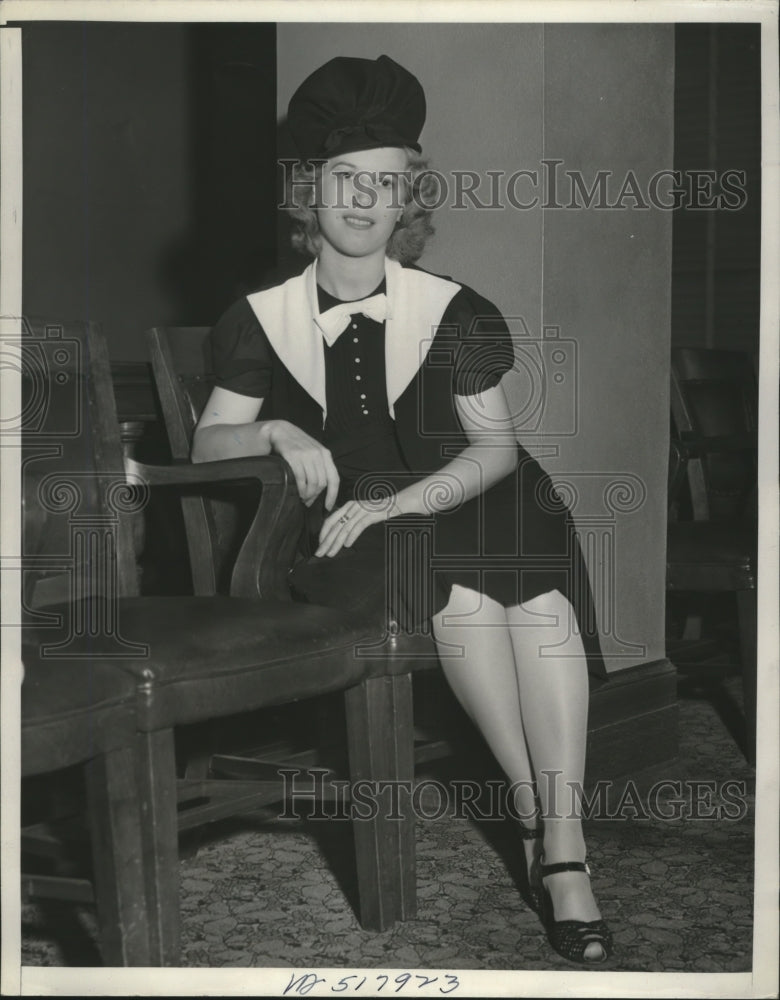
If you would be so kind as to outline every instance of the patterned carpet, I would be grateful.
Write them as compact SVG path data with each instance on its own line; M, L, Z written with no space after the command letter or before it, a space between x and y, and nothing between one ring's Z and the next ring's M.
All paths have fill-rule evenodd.
M419 915L383 933L364 932L354 914L355 884L349 823L247 818L217 827L182 859L183 965L190 967L333 967L507 970L572 970L572 966L553 952L537 919L518 891L519 842L510 820L491 822L445 817L417 822ZM613 818L590 817L585 826L595 893L615 936L615 955L603 969L640 971L739 972L751 967L754 773L745 762L729 727L739 708L740 678L726 677L722 683L699 689L690 682L680 682L681 759L625 789L610 790L609 805ZM50 903L23 907L23 965L99 965L90 908ZM651 788L658 779L683 781L682 809L674 807L680 788L665 786L652 804ZM693 781L698 781L698 818L691 816ZM626 793L620 818L613 816L622 793Z

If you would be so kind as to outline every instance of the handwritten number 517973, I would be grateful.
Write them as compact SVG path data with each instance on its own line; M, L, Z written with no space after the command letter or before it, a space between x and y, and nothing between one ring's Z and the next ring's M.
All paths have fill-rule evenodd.
M392 978L383 974L378 974L372 978L379 984L376 988L379 994L389 985L388 992L399 993L407 987L422 989L436 985L440 980L444 981L433 994L447 995L459 989L460 983L456 975L448 974L441 976L428 976L418 973L404 972ZM291 994L306 995L320 985L328 986L327 977L321 977L312 972L300 974L292 974L288 983L284 990L283 995ZM358 993L370 977L351 974L342 977L335 983L331 985L329 992L336 993L350 992ZM430 995L430 989L426 992Z

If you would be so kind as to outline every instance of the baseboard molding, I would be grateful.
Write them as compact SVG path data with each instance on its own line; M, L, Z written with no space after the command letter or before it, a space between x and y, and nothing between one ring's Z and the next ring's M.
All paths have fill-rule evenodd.
M590 698L586 783L635 775L678 756L679 744L676 684L677 674L675 667L669 660L664 659L645 664L639 664L612 674L608 683L594 690Z

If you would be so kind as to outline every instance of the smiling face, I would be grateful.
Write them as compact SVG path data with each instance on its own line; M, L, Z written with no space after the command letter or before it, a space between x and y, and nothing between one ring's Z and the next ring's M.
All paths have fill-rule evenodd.
M401 175L407 168L407 156L404 149L388 147L342 154L327 161L322 169L321 188L321 205L316 208L324 253L334 252L339 255L352 258L369 257L383 252L403 211Z

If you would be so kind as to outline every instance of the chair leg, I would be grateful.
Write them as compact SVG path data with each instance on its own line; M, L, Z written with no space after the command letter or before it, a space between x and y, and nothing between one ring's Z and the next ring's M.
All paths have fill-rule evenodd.
M361 925L366 929L385 930L396 921L412 918L416 911L415 839L414 818L409 803L414 771L411 674L372 678L345 692L346 717L351 779L353 783L359 781L392 783L394 787L375 797L377 815L367 819L355 816L352 821L356 850ZM390 802L400 803L402 818L390 818Z
M739 625L744 709L746 724L746 741L745 754L749 763L756 765L756 721L757 699L757 591L753 589L737 591L737 601Z
M141 803L142 830L145 866L146 898L149 916L150 966L176 966L180 964L180 899L176 777L173 730L167 729L150 733L142 732L137 734L137 754Z
M87 804L92 846L95 896L103 959L107 966L148 966L150 962L147 913L145 900L140 805L133 750L128 746L97 757L85 764Z

